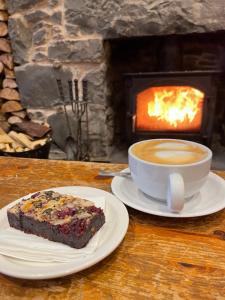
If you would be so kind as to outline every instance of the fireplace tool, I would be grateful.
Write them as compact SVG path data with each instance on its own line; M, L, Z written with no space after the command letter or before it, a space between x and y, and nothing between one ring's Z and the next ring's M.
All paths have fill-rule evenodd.
M68 141L67 141L69 146L67 153L68 160L76 160L89 161L89 141L88 106L88 92L87 81L83 80L82 83L82 91L83 97L81 100L79 96L78 81L76 78L73 82L70 80L68 81L69 95L70 104L71 108L74 118L77 122L77 127L73 136L65 101L61 81L57 79L57 83L60 91L61 99L62 103L63 101L65 115L69 132ZM73 138L73 143L71 142ZM73 150L71 151L72 146Z
M65 151L67 155L67 159L70 160L75 160L77 156L77 143L72 134L72 130L70 122L66 104L64 94L61 80L57 80L57 83L60 96L60 99L63 105L65 118L66 120L67 127L69 132L69 136L67 136L65 146Z
M73 95L72 90L72 81L67 82L69 84L71 104L72 110L78 122L77 131L77 135L78 151L77 156L78 160L88 161L89 159L89 135L88 108L88 92L87 81L85 80L82 81L82 94L83 98L81 100L79 97L78 81L76 78L73 83L74 83L74 93L75 99L72 98Z

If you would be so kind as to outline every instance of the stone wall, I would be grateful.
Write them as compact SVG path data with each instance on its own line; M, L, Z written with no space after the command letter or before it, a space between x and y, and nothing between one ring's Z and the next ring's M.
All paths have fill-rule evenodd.
M92 103L89 106L89 119L91 160L107 160L108 148L111 143L112 135L112 126L108 120L111 113L107 98L108 97L106 75L107 70L106 65L106 50L103 45L103 39L96 33L86 36L72 37L66 25L64 5L63 1L27 1L7 1L8 10L10 14L9 25L9 29L14 55L16 77L19 87L23 106L27 108L31 118L49 122L52 127L55 141L63 150L66 142L66 138L69 134L64 115L56 83L56 79L62 79L66 98L68 98L68 89L67 80L75 79L79 79L80 97L82 97L81 80L88 80L88 93L89 99ZM76 122L71 112L70 117L71 124ZM76 123L71 126L76 127Z
M43 119L51 122L56 141L63 149L68 132L67 127L62 125L63 129L60 135L56 132L63 117L55 79L59 78L66 79L86 79L89 83L89 99L93 103L89 105L91 156L91 160L107 160L114 132L112 104L109 100L110 90L107 79L107 71L109 52L108 44L103 41L107 39L140 36L179 34L199 32L212 32L225 29L225 9L223 0L191 0L187 1L179 0L141 0L137 1L129 0L110 1L100 0L95 1L89 0L6 0L10 16L9 23L9 29L16 66L16 76L20 91L23 105L27 108L33 118Z

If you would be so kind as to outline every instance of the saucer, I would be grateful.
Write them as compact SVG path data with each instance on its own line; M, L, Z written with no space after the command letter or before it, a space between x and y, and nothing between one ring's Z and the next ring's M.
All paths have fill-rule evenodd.
M178 218L197 217L211 214L219 211L225 208L225 181L220 177L214 173L210 172L206 182L199 192L185 202L184 207L182 211L178 213L173 213L168 210L166 202L155 199L145 194L139 190L135 184L132 179L128 178L118 177L114 177L111 184L112 192L125 204L133 208L143 212L159 216ZM125 169L124 171L129 171L129 169Z

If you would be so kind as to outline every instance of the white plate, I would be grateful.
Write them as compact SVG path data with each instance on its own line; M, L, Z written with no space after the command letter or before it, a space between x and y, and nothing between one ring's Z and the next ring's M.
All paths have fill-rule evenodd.
M129 222L129 217L126 209L122 202L121 202L113 195L103 190L89 187L73 186L66 186L68 187L51 188L51 190L64 194L76 195L82 197L104 196L105 198L106 209L105 213L106 221L101 229L104 237L99 243L98 247L95 252L84 257L75 260L69 263L35 263L12 258L0 255L0 273L19 278L28 279L49 279L68 275L85 269L95 264L113 252L121 242L126 234ZM0 215L0 219L5 220L0 222L0 228L4 226L8 223L7 218L1 218L2 216L6 214L7 208L13 205L24 197L22 197L0 210Z
M113 192L122 202L131 207L140 211L151 214L160 216L178 218L195 217L207 215L214 213L221 210L225 207L225 182L222 178L211 172L210 171L207 181L198 194L195 195L190 199L186 201L183 210L179 213L173 213L168 211L167 207L166 202L156 200L148 196L139 190L132 180L127 178L117 177L119 176L113 178L111 186ZM128 173L129 169L126 169L124 171Z

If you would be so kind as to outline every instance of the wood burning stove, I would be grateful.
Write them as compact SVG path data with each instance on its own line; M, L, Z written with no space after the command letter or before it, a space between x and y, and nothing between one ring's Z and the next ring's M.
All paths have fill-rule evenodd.
M212 135L214 114L216 102L216 89L218 76L221 72L213 71L187 71L183 72L168 72L146 73L124 73L125 83L126 111L126 136L129 144L143 139L154 138L178 138L192 140L208 145L210 145Z

